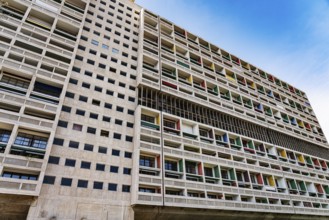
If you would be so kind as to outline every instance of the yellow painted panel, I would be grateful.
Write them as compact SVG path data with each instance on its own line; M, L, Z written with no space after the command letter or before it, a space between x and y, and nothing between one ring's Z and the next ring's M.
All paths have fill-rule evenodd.
M215 67L214 63L211 63L211 69L214 70L215 68Z
M234 78L228 75L226 75L226 78L231 81L234 82L236 82Z
M299 123L298 121L298 125L302 127L304 127L304 124L301 120Z
M305 163L305 159L304 159L303 155L298 155L298 161L304 163Z
M281 150L280 153L281 156L285 158L287 158L287 155L285 150Z
M271 176L269 177L268 178L270 186L276 187L275 186L275 182L273 176Z
M27 20L32 23L43 27L50 30L51 27L50 26L43 23L39 21L37 21L33 19L33 20L30 18L27 19Z
M172 48L174 52L176 51L176 47L177 46L173 45L173 48Z
M188 78L188 80L191 84L193 82L193 78L191 74Z
M156 118L156 124L159 125L160 125L160 116L159 114Z

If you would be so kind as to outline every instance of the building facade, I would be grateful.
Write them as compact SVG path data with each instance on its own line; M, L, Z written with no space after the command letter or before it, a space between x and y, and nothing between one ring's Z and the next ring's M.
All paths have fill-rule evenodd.
M253 65L128 0L1 0L0 35L0 210L3 219L198 219L212 219L218 217L226 219L299 219L326 219L329 215L329 146L305 93L300 90Z

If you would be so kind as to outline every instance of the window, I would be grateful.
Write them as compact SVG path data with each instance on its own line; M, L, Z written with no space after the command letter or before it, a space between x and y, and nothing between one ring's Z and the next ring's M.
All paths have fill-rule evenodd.
M70 113L71 111L71 107L63 105L61 110L64 112L66 112Z
M90 59L87 59L87 63L93 65L95 64L95 61Z
M113 183L109 183L108 186L108 190L111 191L117 191L117 184Z
M92 113L90 113L90 118L94 119L98 119L98 114Z
M65 164L65 166L75 167L75 165L76 161L72 159L66 159Z
M14 142L15 145L17 145L29 147L42 149L46 149L48 138L44 137L37 136L19 132Z
M139 187L139 192L153 193L155 193L155 189L149 188L145 188Z
M98 46L99 42L93 39L91 42L91 44Z
M83 82L82 85L83 89L84 88L90 89L90 84L88 83Z
M128 122L127 123L127 127L132 128L133 128L133 125L135 124Z
M71 186L72 182L72 179L70 178L62 178L61 181L61 185L64 186Z
M98 151L98 153L107 154L107 149L108 148L104 147L99 146Z
M99 75L97 74L96 78L99 80L104 80L104 76Z
M108 103L105 103L104 106L105 108L112 109L112 104Z
M106 116L105 117L104 115L102 120L106 122L110 122L111 118Z
M109 95L113 96L114 92L110 90L108 90L107 89L106 94Z
M73 125L72 129L78 131L82 131L82 125L77 124L73 124Z
M114 133L113 136L114 139L119 139L120 141L121 137L121 134L117 133Z
M80 73L81 69L82 68L75 67L75 66L71 69L75 72Z
M133 137L131 136L126 136L126 141L128 142L132 142L133 141Z
M148 156L140 155L139 165L141 166L150 167L155 167L155 158Z
M134 97L130 97L127 99L131 102L135 102L135 98Z
M89 52L91 54L96 55L97 53L97 51L90 49Z
M112 149L112 155L115 156L120 156L120 150Z
M112 67L110 67L109 71L110 69L110 72L116 73L116 69Z
M79 100L83 102L87 102L88 101L88 97L87 97L80 95L79 98Z
M86 47L85 47L81 45L79 45L78 48L80 50L85 51ZM78 56L78 54L75 58L75 59L80 60L81 60L82 62L83 58L82 56Z
M84 74L88 76L92 77L93 73L89 71L86 70ZM88 86L88 88L89 88L89 87Z
M221 170L221 175L223 179L230 180L230 176L228 170Z
M43 184L49 184L53 185L55 181L55 176L49 176L45 175L44 177Z
M109 46L105 44L102 44L102 48L108 50L109 48Z
M99 182L95 181L93 185L93 189L103 189L103 182Z
M85 169L90 169L91 165L91 163L90 162L82 161L81 160L81 164L80 168Z
M124 154L124 157L127 158L132 158L132 153L131 152L127 152L127 150Z
M38 178L38 176L37 175L29 174L18 173L10 172L5 172L7 171L3 172L2 177L9 178L17 179L32 180L37 180Z
M210 167L204 167L204 172L205 176L212 177L213 177L213 169Z
M123 112L124 108L119 106L117 106L116 110L119 112Z
M59 164L60 157L59 159L59 157L51 156L50 156L48 160L48 163L53 164Z
M125 98L125 95L123 94L118 93L118 98L123 99Z
M105 137L109 137L109 131L103 130L100 131L100 136Z
M177 162L175 161L165 160L165 170L178 171Z
M79 146L79 142L71 141L69 143L69 147L72 148L76 148L76 150Z
M96 128L88 127L87 129L87 133L94 134L96 134Z
M0 128L0 142L8 143L10 136L11 132L6 130L1 130Z
M99 68L106 69L106 65L101 63L99 63ZM97 90L96 89L96 91L97 91Z
M100 101L98 100L93 99L92 102L93 105L100 106Z
M96 170L99 171L105 171L105 164L98 164L97 162L96 166Z
M111 166L110 168L110 172L113 173L118 173L118 171L119 167L117 166Z
M78 180L77 187L82 188L87 188L88 186L88 181L86 180Z
M70 78L69 81L69 83L77 85L78 81L78 80Z
M123 170L123 174L127 175L131 175L131 169L129 168L124 168Z
M122 125L122 120L116 119L115 120L115 124L120 125Z
M77 116L78 115L84 116L85 115L85 111L83 110L77 109L76 112Z
M130 185L122 185L122 192L130 192Z
M119 50L115 48L112 48L112 53L118 54L119 52Z
M68 122L60 120L58 122L58 126L61 127L67 128Z
M90 144L85 144L84 146L84 150L89 151L93 151L93 148L94 146Z
M59 138L54 138L53 144L56 145L63 146L64 142L64 140Z
M129 109L128 109L127 113L130 115L134 115L134 111Z
M72 99L74 98L74 93L68 92L66 92L65 96L69 98L73 98Z

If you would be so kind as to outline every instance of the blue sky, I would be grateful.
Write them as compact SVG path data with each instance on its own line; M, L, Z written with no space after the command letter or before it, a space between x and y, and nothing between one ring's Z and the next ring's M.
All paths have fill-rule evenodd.
M253 0L154 0L136 0L136 3L165 18L227 51L268 72L306 92L314 110L327 137L329 138L329 0L275 0L271 1Z

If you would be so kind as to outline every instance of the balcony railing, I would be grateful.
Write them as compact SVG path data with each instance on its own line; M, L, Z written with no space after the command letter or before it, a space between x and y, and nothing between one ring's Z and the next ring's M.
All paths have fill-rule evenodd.
M160 126L159 128L159 125L146 121L141 121L141 126L143 127L150 128L155 130L159 130Z

